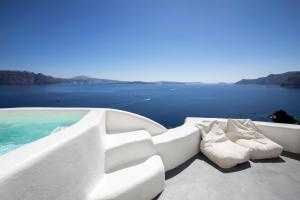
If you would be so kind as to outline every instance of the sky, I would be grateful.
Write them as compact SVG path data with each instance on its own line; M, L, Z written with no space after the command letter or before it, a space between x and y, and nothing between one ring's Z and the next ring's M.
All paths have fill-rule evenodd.
M158 81L162 80L171 81L195 81L212 83L219 82L234 82L244 78L255 78L273 73L279 73L300 70L300 0L294 0L122 0L0 0L0 69L34 71L54 76L68 78L80 75L85 75L93 77L123 80Z

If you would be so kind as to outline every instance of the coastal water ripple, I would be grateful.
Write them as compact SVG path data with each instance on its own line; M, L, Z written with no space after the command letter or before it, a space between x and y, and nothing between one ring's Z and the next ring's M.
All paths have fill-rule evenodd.
M300 120L300 90L284 88L277 86L241 85L226 84L105 84L101 85L48 85L26 86L0 86L0 107L4 108L11 107L100 107L121 109L143 115L152 119L168 127L174 127L183 123L185 118L189 116L200 117L219 117L242 118L250 118L254 120L268 121L270 120L268 116L276 110L283 109Z

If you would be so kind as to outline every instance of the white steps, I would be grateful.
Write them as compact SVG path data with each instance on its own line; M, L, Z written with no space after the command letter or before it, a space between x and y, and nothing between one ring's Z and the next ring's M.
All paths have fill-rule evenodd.
M122 133L106 134L105 137L105 172L110 172L124 168L135 164L143 161L155 154L156 150L152 141L151 136L148 132L144 130L136 131Z
M149 200L153 198L163 190L165 180L164 167L161 159L159 155L154 155L149 158L145 161L139 164L110 173L104 175L104 176L99 183L92 192L88 200Z
M165 181L165 172L163 163L161 157L157 155L157 151L153 143L151 135L146 130L138 130L140 131L135 131L119 133L111 133L105 135L105 144L104 148L105 152L105 174L93 190L88 199L89 200L151 200L163 190Z

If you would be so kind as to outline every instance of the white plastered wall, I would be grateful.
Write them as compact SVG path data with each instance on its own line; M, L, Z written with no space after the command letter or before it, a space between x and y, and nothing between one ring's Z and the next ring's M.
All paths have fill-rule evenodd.
M63 130L57 134L50 135L6 154L0 157L0 164L1 168L0 177L0 199L3 200L46 200L50 199L61 200L84 200L98 181L101 179L104 169L104 157L102 139L102 135L105 130L104 122L105 118L103 110L99 109L95 109L89 111L79 122L72 126ZM54 109L46 109L49 110L56 110Z

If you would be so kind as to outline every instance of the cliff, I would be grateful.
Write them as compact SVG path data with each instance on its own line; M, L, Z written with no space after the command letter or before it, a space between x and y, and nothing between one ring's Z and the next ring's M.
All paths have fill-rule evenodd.
M252 84L271 85L279 85L283 87L300 87L300 71L296 71L292 72L288 72L280 74L271 74L265 77L263 77L255 79L243 79L237 82L236 84Z
M15 71L3 70L1 71L0 72L0 85L30 85L53 84L62 83L67 81L66 79L56 78L39 73L36 73L24 71Z
M75 85L87 85L108 84L128 83L133 84L145 84L149 82L137 81L123 81L107 79L92 78L85 76L79 76L72 78L68 79L64 78L58 78L42 74L43 73L36 73L24 71L16 71L4 70L0 70L0 85L33 85L52 84L56 84L61 83Z

